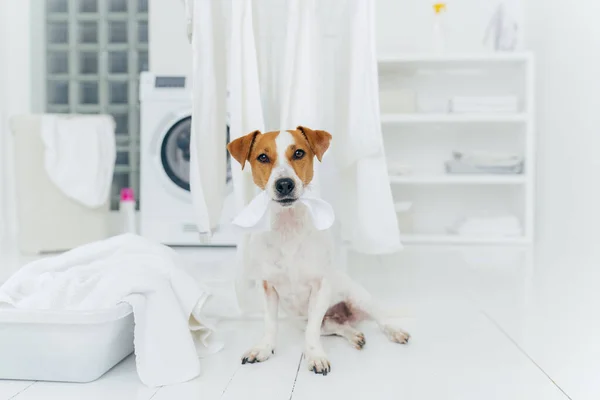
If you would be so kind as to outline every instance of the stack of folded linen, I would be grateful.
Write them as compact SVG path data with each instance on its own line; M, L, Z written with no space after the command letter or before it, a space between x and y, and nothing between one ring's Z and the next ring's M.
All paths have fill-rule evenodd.
M522 156L511 154L477 151L466 153L455 151L453 154L453 159L445 163L446 172L452 174L521 174L523 171L524 160Z
M480 236L511 237L519 236L523 233L519 219L513 215L481 215L463 218L457 221L454 225L449 228L449 233L465 236Z
M389 175L394 176L402 176L411 175L413 172L413 168L409 165L401 162L395 161L388 161L387 166Z
M450 99L450 111L453 113L515 113L518 109L518 100L516 96L499 96L489 97L467 96L457 96Z

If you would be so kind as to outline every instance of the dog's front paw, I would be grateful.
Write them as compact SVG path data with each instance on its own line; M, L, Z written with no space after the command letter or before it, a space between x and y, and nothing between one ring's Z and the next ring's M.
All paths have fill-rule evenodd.
M274 354L274 346L270 344L260 344L248 350L243 356L242 359L242 364L260 362L265 361L270 358L271 355Z
M324 353L307 353L306 356L307 357L308 369L316 374L321 374L325 376L331 371L331 366L329 361Z
M384 333L388 338L390 340L397 343L403 344L407 344L411 336L406 332L396 327L389 325L385 325L382 329Z

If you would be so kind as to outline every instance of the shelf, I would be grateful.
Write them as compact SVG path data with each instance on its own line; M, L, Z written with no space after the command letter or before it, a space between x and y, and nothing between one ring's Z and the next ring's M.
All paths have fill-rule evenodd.
M455 245L460 244L499 245L526 245L531 243L528 238L522 236L516 237L480 237L482 236L473 237L445 234L401 234L401 240L403 244L450 244Z
M450 64L485 63L520 63L528 61L532 58L531 53L479 53L463 54L459 53L435 54L411 54L384 56L377 57L379 65L390 64L417 64L421 63L426 64L442 64L446 63Z
M509 114L381 114L381 124L423 124L470 123L524 123L528 121L528 114L524 113L512 114Z
M390 182L393 184L429 185L451 185L455 184L466 185L474 185L478 184L483 185L518 185L526 183L526 175L443 175L430 175L394 176L390 176Z
M447 53L418 53L380 54L377 60L382 109L380 119L385 138L387 159L398 161L397 173L404 172L401 167L406 166L407 175L390 175L389 180L396 198L395 206L399 219L405 217L405 226L413 228L400 236L405 245L465 246L531 246L535 236L535 113L535 61L531 52ZM527 161L527 167L523 174L447 174L443 167L448 155L464 146L466 150L496 151L522 155ZM447 232L444 227L473 211L488 210L517 215L523 232L520 236L512 237L477 235L462 236ZM511 112L496 112L492 109L482 108L482 112L452 113L450 99L470 96L515 96L518 102ZM407 214L408 204L397 202L401 200L414 203ZM442 194L447 201L440 203L438 199ZM409 102L412 113L400 113L409 109ZM423 110L434 111L427 114Z
M421 70L431 71L470 70L477 70L495 68L520 68L532 60L531 53L483 53L481 54L410 54L394 56L382 56L378 58L378 68L380 74L395 73L402 71L411 73L415 73Z

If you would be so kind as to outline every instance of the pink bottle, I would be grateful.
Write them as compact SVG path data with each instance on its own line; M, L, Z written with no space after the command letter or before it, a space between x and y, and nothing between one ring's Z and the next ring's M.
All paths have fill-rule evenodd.
M120 198L119 211L121 219L122 227L122 233L130 233L137 234L136 217L136 205L133 188L123 188L120 193Z

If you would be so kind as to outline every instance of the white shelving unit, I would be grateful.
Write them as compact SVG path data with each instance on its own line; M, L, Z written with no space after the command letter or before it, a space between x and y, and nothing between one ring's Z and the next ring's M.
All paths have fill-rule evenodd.
M415 176L411 175L407 176L390 176L390 182L394 184L417 185L504 185L516 185L527 184L526 176L518 175L443 175L419 175Z
M416 234L402 234L402 240L404 244L437 244L460 245L476 244L477 245L525 245L529 244L528 238L520 237L511 238L503 237L467 237L456 235Z
M383 125L400 124L431 124L474 123L526 123L529 115L520 113L518 114L473 114L469 115L459 114L417 114L413 115L407 114L382 114L381 121Z
M534 235L535 134L534 117L534 60L529 53L493 54L409 55L379 58L380 89L382 114L381 118L388 161L408 166L413 172L409 175L392 175L390 179L395 199L398 203L413 203L408 215L398 215L402 225L409 216L410 226L401 226L403 242L419 244L477 244L526 245L532 243ZM524 173L512 175L466 175L446 174L443 161L450 160L453 151L472 151L476 150L505 152L523 155L525 160ZM518 110L514 113L483 113L457 114L436 110L432 113L417 111L422 98L442 104L454 96L502 96L513 95L518 98ZM482 212L517 215L521 223L523 234L519 236L462 236L448 233L451 225L459 219ZM406 110L406 93L416 95L415 110ZM405 99L396 103L395 98Z

